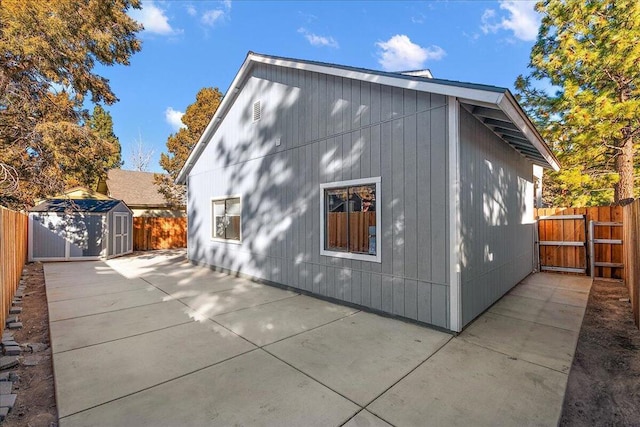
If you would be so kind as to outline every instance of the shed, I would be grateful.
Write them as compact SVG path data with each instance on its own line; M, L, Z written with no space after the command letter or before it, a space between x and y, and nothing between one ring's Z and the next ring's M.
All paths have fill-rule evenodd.
M176 182L188 184L188 256L190 261L390 315L402 317L458 332L534 270L533 164L558 170L559 163L508 88L431 78L426 73L392 73L333 64L249 53L207 128L191 152Z
M104 259L127 254L132 252L132 212L123 201L111 199L104 200L96 199L49 199L33 207L29 213L29 261L55 261Z

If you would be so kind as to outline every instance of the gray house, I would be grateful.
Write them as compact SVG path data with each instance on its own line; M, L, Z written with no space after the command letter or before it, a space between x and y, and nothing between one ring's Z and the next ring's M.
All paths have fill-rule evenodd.
M558 170L559 164L508 89L429 78L428 74L383 72L309 61L249 53L216 113L184 165L177 181L188 185L188 258L193 262L302 290L309 293L458 332L534 269L533 164Z
M29 213L29 234L28 255L29 261L50 261L89 260L104 259L127 254L132 252L132 212L122 201L111 199L50 199L42 202L31 209Z

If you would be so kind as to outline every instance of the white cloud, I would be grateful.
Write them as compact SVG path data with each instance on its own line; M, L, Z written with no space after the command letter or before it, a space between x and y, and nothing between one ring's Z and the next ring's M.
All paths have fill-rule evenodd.
M535 1L526 1L502 0L500 3L500 9L504 10L508 13L497 22L497 14L495 10L491 9L485 10L481 18L481 29L484 34L495 33L501 30L511 31L516 38L525 41L532 41L536 39L541 17L535 10Z
M197 15L197 11L195 7L192 5L187 5L186 10L187 8L187 13L191 16L195 16Z
M310 32L306 28L301 28L297 31L303 35L311 45L323 47L323 46L335 48L339 48L339 44L333 37L321 36L315 34Z
M204 12L201 18L202 23L208 26L213 26L220 21L227 17L231 9L231 0L222 0L222 8L208 10Z
M209 10L204 13L201 19L202 23L206 25L212 26L220 19L224 16L224 11L217 9L215 10Z
M175 35L181 33L183 30L175 29L170 25L168 17L166 15L164 10L158 7L151 1L142 3L142 9L133 9L130 13L131 17L143 25L146 32L162 35Z
M181 119L184 114L183 112L176 110L175 111L172 107L168 107L165 111L165 118L166 122L174 128L174 130L178 130L181 128L186 127Z
M427 61L432 60L441 60L447 53L439 46L433 45L426 48L414 43L405 35L395 35L388 40L383 42L377 42L376 45L380 48L378 61L385 71L395 71L422 68Z

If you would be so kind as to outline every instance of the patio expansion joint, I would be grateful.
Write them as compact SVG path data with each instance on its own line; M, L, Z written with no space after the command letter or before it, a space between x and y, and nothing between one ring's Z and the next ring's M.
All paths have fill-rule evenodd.
M580 333L572 329L564 328L535 321L524 319L493 311L490 309L486 312L497 316L504 317L509 319L513 319L525 322L528 322L536 325L543 326L556 329L570 332L575 333ZM584 313L581 318L581 324L584 317Z
M160 301L156 302L152 302L147 304L142 304L130 307L126 307L118 309L113 310L94 313L66 318L53 320L50 320L50 324L51 323L70 320L77 319L99 315L109 313L115 313L126 310L147 306L166 303L168 301Z
M316 382L357 406L361 410L357 411L359 412L366 407L363 406L331 387L309 374L303 371L295 366L272 353L263 347L259 347L258 349L264 351L268 355L272 357L285 364L304 376Z
M569 372L564 372L554 368L534 362L528 360L523 358L514 356L510 354L499 351L492 348L481 345L475 342L468 341L460 336L457 336L456 339L463 341L465 345L472 345L492 352L498 354L505 356L512 360L522 361L532 365L538 366L564 375L568 376Z
M389 391L392 388L414 372L428 361L435 355L445 347L450 341L456 337L450 336L447 340L440 345L435 351L430 354L423 360L396 381L389 386L363 406L361 408L365 409L379 398ZM387 422L387 421L372 412L371 413Z
M110 343L126 339L140 336L180 326L194 322L191 318L190 320L161 328L130 335L101 342L97 343L90 344L83 346L61 351L54 352L51 354L57 355L73 351ZM99 314L104 314L103 312Z
M356 412L353 416L349 417L344 423L340 424L340 426L338 427L341 427L345 425L359 414L366 410L365 408L361 408L360 410ZM395 425L386 420L379 416L369 411L368 411L371 415L390 425L391 427L395 427Z
M353 316L356 314L363 312L360 309L354 312L328 322L305 330L288 336L266 344L260 345L253 343L252 344L257 346L258 348L262 348L297 336L323 327L334 323Z
M553 294L545 299L537 298L529 296L523 295L513 294L509 293L508 296L513 297L524 298L529 300L540 301L547 303L555 304L560 305L572 307L576 307L581 308L586 307L586 303L584 304L574 304L551 301L552 297L553 299ZM568 290L570 291L580 293L589 293L587 292L581 292L572 290Z
M160 386L177 380L223 363L252 352L260 350L257 348L254 348L211 364L177 376L150 386L141 389L118 397L83 409L66 415L60 418L61 420L96 408L143 392Z
M283 301L301 296L301 294L296 294L281 298L270 301L268 301L250 306L224 312L217 313L212 317L208 317L209 320L215 321L213 317L221 316L227 314L253 309L259 307L281 301ZM196 310L192 307L191 307L182 301L179 301L184 304L188 307L194 310Z
M79 300L85 298L92 298L97 296L108 295L114 295L129 292L143 290L145 289L142 286L141 288L135 289L130 289L119 291L102 293L94 295L84 296L73 298L69 298L54 300L51 301L51 303L63 302L68 301L72 301ZM55 288L58 289L60 288Z

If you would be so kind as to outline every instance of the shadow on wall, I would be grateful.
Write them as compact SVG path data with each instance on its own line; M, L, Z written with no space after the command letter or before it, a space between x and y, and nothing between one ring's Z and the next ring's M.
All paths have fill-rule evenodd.
M246 85L242 92L250 90L245 99L263 99L264 114L258 122L253 123L251 104L245 106L238 120L252 130L243 129L237 132L223 132L222 137L205 150L201 159L215 157L217 169L212 176L214 181L219 174L225 176L223 188L214 188L218 183L209 183L215 190L207 190L197 184L188 186L189 225L188 230L188 258L233 272L243 273L263 279L317 292L327 279L321 269L303 268L297 278L300 283L292 283L286 268L307 263L332 265L339 268L352 266L353 262L340 259L320 260L320 183L350 179L352 165L359 162L366 148L364 139L360 133L359 118L369 110L369 105L355 104L341 98L327 104L325 113L332 123L332 129L309 117L317 115L317 111L305 111L305 106L311 104L302 102L304 81L301 74L299 84L291 86L274 81L263 79L257 73L252 86ZM209 203L210 196L236 195L242 193L242 244L213 243L208 239L212 225L210 208L202 201ZM390 218L384 218L390 227L381 226L382 238L392 240L394 232ZM341 282L348 282L350 269L344 268L340 271ZM392 207L395 202L389 190L382 202ZM393 224L396 231L405 229L401 218ZM277 105L269 104L270 96L278 100ZM299 121L293 114L300 111ZM403 245L403 241L395 241L395 245ZM312 134L320 134L319 138L313 139Z
M99 257L102 253L103 240L106 235L106 224L102 224L104 216L79 213L52 214L41 213L33 215L33 258L64 258L68 245L70 257Z
M502 296L533 270L534 230L532 167L530 163L496 137L474 118L470 115L462 118L469 128L461 132L462 143L461 162L464 166L461 172L461 265L462 277L463 323L469 322Z

